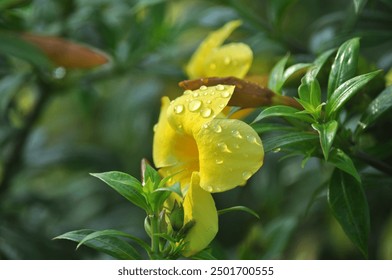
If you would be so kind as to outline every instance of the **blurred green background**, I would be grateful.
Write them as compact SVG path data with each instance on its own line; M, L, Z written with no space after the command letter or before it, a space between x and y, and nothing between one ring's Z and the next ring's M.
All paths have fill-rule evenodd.
M16 44L10 49L0 40L0 259L103 259L110 258L85 247L75 250L75 243L51 239L65 232L83 228L99 229L116 228L144 238L144 214L88 173L118 170L140 177L140 162L143 157L151 161L153 129L158 117L161 96L175 97L183 93L176 83L186 78L183 70L192 53L209 32L234 19L241 19L244 23L229 39L247 43L255 53L251 74L267 76L270 69L282 56L289 52L293 62L311 62L321 51L338 46L349 38L360 36L363 59L388 72L392 64L392 0L369 1L273 0L218 1L106 0L0 0L0 34L29 32L36 34L57 36L101 50L111 58L108 64L89 70L42 67L34 61L34 55ZM352 245L330 213L326 198L326 183L332 168L312 158L302 169L300 156L282 160L281 153L266 154L264 167L242 188L214 196L219 209L236 205L244 205L258 212L260 220L244 213L230 213L221 217L218 236L211 246L216 257L222 259L351 259L362 258L358 250ZM370 236L369 254L371 259L392 259L392 178L377 186L369 178L364 178L371 214L372 230Z

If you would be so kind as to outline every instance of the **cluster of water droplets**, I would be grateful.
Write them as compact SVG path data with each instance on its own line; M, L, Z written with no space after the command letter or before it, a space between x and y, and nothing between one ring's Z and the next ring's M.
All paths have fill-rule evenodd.
M173 107L174 113L179 115L185 113L187 109L190 113L198 113L201 117L206 118L215 117L215 113L213 107L216 106L221 110L225 107L227 102L223 102L222 99L227 99L231 97L231 93L226 86L222 85L218 85L213 87L208 87L204 85L199 88L199 89L194 91L190 90L186 90L183 95L187 96L184 103L177 104Z

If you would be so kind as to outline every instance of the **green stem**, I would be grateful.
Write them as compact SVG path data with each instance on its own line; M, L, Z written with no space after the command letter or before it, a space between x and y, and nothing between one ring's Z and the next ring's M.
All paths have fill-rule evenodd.
M151 225L151 247L154 257L155 258L159 258L160 253L159 248L159 232L159 216L157 213L153 213L155 214L150 215Z

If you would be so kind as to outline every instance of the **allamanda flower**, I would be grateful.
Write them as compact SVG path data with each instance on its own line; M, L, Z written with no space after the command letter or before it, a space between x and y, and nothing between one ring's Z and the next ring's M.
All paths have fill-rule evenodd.
M258 135L249 125L238 119L229 119L223 112L234 92L234 86L222 85L217 85L210 87L203 86L196 90L186 90L183 95L170 102L169 98L163 96L160 117L155 129L153 148L153 157L156 167L160 168L160 172L164 177L174 175L173 180L180 183L185 196L183 203L184 213L184 224L190 221L196 222L185 237L185 244L184 256L190 256L205 248L216 235L218 228L218 215L211 193L227 191L237 186L244 185L249 178L262 166L264 153L261 141Z
M234 76L238 78L244 78L248 71L252 63L253 57L253 53L249 46L243 43L231 43L223 45L224 42L237 27L241 25L241 21L239 20L229 22L219 29L210 33L207 37L200 45L191 58L185 70L189 78L192 79L203 77L217 77Z

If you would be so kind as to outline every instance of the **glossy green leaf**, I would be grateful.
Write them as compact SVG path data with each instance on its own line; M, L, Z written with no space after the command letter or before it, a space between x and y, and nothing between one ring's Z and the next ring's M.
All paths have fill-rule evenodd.
M41 50L29 43L10 33L0 32L0 52L1 54L14 56L33 64L37 66L45 67L49 67L52 65L50 61Z
M362 182L359 174L355 166L350 157L341 150L339 149L332 149L329 155L328 162L332 163L335 166L339 169L349 174L355 178L358 182Z
M116 171L110 171L112 172L98 173L94 173L90 175L98 178L106 183L116 191L128 200L137 206L148 212L149 207L145 197L143 194L142 184L135 178L128 174Z
M328 81L328 99L338 87L348 80L355 76L357 69L358 60L359 52L359 38L354 38L349 40L342 44L338 50L337 54L333 63L331 69Z
M77 248L78 248L82 245L91 240L106 236L118 237L122 237L130 239L135 242L148 252L150 252L150 246L145 242L139 238L121 231L110 229L106 229L108 230L95 231L87 235L78 243ZM139 255L139 257L140 257L139 253L135 251L135 255Z
M273 68L271 71L268 83L268 88L277 93L280 93L282 87L284 83L284 70L289 56L288 54L282 58Z
M375 71L369 73L357 76L345 82L338 87L331 95L326 105L326 113L329 118L335 113L352 97L370 81L381 72L379 71Z
M312 127L317 131L318 131L320 139L320 143L323 153L325 159L328 160L329 152L330 150L335 137L338 126L338 122L334 120L332 120L327 123L321 124L312 124Z
M238 211L242 211L247 213L250 214L258 219L260 219L259 215L253 210L247 207L243 206L235 206L233 207L226 208L224 209L218 210L218 214L220 215L232 212Z
M299 63L291 66L286 69L283 74L283 84L285 84L288 80L297 78L299 81L299 77L302 77L306 72L306 70L313 64L307 63Z
M94 249L98 251L103 252L117 259L124 260L132 260L141 259L139 253L128 243L123 240L116 237L105 235L107 236L98 236L95 238L84 242L84 245ZM94 230L82 229L84 230L79 230L68 232L59 236L58 236L53 239L63 239L70 240L76 242L80 242L90 234L94 233Z
M314 120L309 116L305 114L301 114L299 110L295 108L289 106L281 105L277 105L275 106L269 107L265 109L257 116L253 122L253 123L257 122L266 118L275 117L285 117L297 119L310 123Z
M384 90L371 102L362 116L359 123L359 128L363 129L363 130L375 123L383 114L392 108L392 86L389 86Z
M307 132L288 132L290 133L286 133L278 135L274 135L274 136L263 139L263 143L264 149L267 152L283 148L290 145L297 145L306 143L312 140L311 145L314 145L313 141L317 141L318 140L318 136L316 134Z
M328 194L328 201L331 209L335 217L348 237L359 249L366 258L368 254L368 237L370 229L370 222L368 205L366 197L361 185L355 178L348 174L337 169L336 168L332 175L330 182Z

